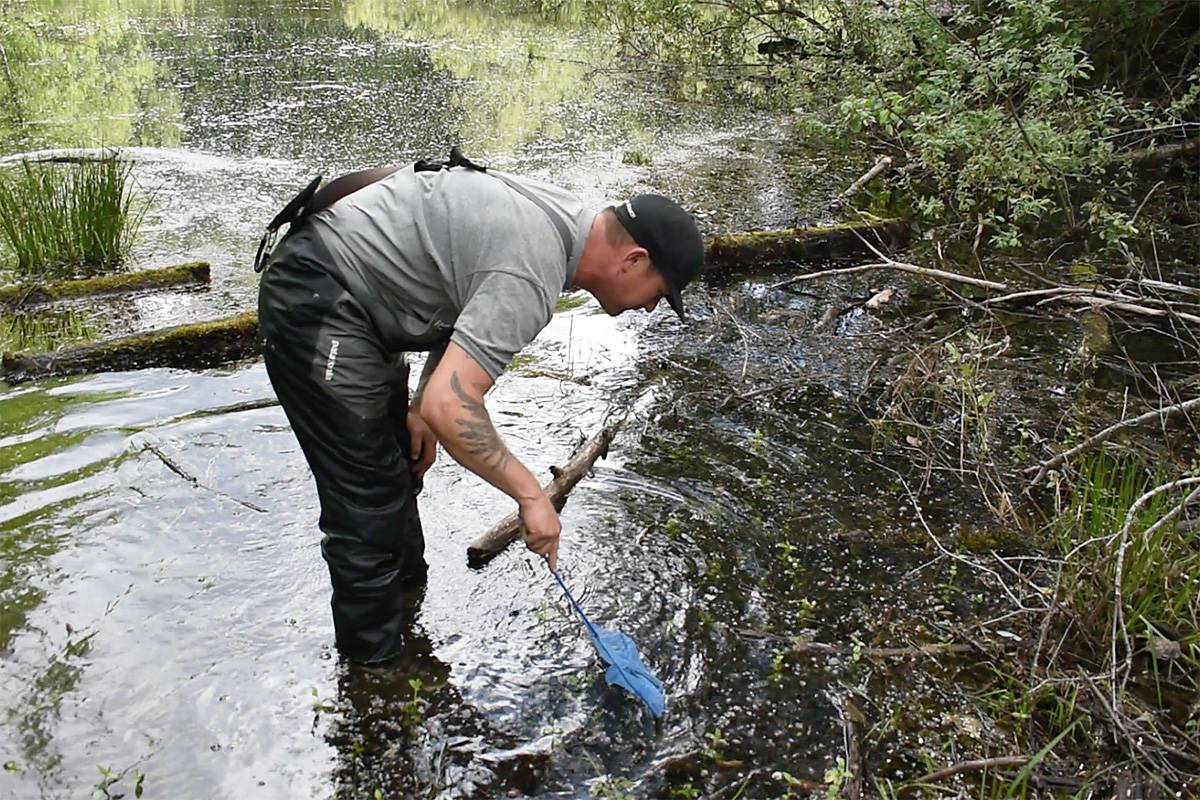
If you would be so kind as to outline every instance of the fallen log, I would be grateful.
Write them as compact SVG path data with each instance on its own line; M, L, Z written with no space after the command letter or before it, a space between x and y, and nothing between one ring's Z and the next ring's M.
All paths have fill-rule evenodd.
M207 262L197 261L164 268L109 274L89 278L41 282L29 282L4 286L0 286L0 304L9 310L57 301L121 293L208 284L210 280L210 266Z
M882 220L874 222L859 222L833 226L769 231L753 231L711 236L707 243L705 279L710 280L723 278L750 268L763 272L775 271L768 268L770 264L836 260L869 252L874 248L881 250L904 249L909 241L909 224L901 220Z
M1150 165L1177 158L1200 158L1200 137L1194 137L1183 141L1159 146L1131 151L1118 157L1117 161L1126 161L1138 165Z
M255 337L256 315L250 313L205 323L192 324L39 354L4 354L0 363L0 377L9 382L51 376L162 366L184 368L205 368L255 355L259 352ZM883 247L902 248L908 241L908 224L902 221L889 220L818 228L744 232L711 237L706 245L710 268L704 275L710 279L750 267L763 272L774 262L793 264L799 261L832 260ZM30 287L5 287L0 290L0 304L40 302L129 289L157 288L169 284L168 274L187 275L193 280L207 280L209 266L200 262L160 271L149 271ZM118 288L113 282L118 279L128 282Z
M257 333L257 315L251 311L230 317L151 331L100 342L65 348L54 352L38 354L22 354L4 353L0 358L0 377L10 382L61 375L166 366L188 368L205 368L257 355L260 351Z
M571 490L592 468L596 460L607 455L609 445L627 417L623 415L605 426L577 449L564 467L552 466L551 471L554 477L542 487L557 511L561 511ZM475 539L467 548L468 564L473 568L481 567L501 552L507 545L523 536L523 525L515 511Z

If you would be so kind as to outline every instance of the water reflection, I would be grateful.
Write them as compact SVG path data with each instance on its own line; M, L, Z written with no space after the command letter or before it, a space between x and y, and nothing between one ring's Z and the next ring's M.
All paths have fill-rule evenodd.
M571 14L562 13L552 22L500 6L433 2L395 4L364 0L318 7L284 2L133 2L94 2L16 3L0 22L0 39L5 65L4 93L0 95L0 150L11 152L55 146L185 146L212 151L304 161L318 169L342 169L408 161L442 152L452 142L481 154L509 154L535 142L543 148L549 140L579 143L580 127L595 119L584 110L609 83L587 61L599 59Z
M0 93L0 150L6 152L52 146L93 146L139 144L174 145L181 141L178 125L179 98L123 3L94 0L87 2L6 2L0 21L0 53L3 69Z

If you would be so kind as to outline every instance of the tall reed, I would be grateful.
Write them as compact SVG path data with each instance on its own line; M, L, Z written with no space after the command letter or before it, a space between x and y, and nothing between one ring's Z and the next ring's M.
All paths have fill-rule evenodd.
M0 238L15 257L15 273L22 280L96 275L119 269L127 259L145 212L144 204L137 202L132 191L131 164L118 159L116 153L107 153L98 159L70 165L23 162L8 170L0 171Z

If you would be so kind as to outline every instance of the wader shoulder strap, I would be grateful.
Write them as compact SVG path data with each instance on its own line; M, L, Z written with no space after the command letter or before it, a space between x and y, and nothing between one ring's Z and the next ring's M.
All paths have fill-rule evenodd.
M305 218L330 206L344 197L380 180L397 171L399 167L386 167L359 171L340 176L318 190L323 176L318 175L273 218L260 242L254 265L255 271L260 273L271 252L280 227L287 222L291 226L289 233Z
M570 259L574 246L574 237L566 222L547 205L545 201L522 186L498 173L493 172L489 174L506 184L510 188L528 199L544 213L552 224L560 239L567 258ZM456 145L451 148L449 158L444 162L418 161L414 166L415 171L436 171L460 166L478 172L488 172L487 167L476 164L464 156Z

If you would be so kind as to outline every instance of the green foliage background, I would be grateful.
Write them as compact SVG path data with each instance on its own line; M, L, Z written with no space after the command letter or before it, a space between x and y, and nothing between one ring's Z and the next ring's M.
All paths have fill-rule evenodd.
M972 238L978 229L1000 247L1015 247L1047 221L1073 235L1090 235L1111 250L1124 251L1129 238L1137 236L1135 180L1123 153L1200 133L1199 4L1186 0L963 0L835 0L683 2L668 0L618 0L593 6L593 13L614 27L627 54L658 65L680 93L706 95L726 93L770 106L796 109L800 125L872 152L892 155L900 168L900 193L916 219Z

